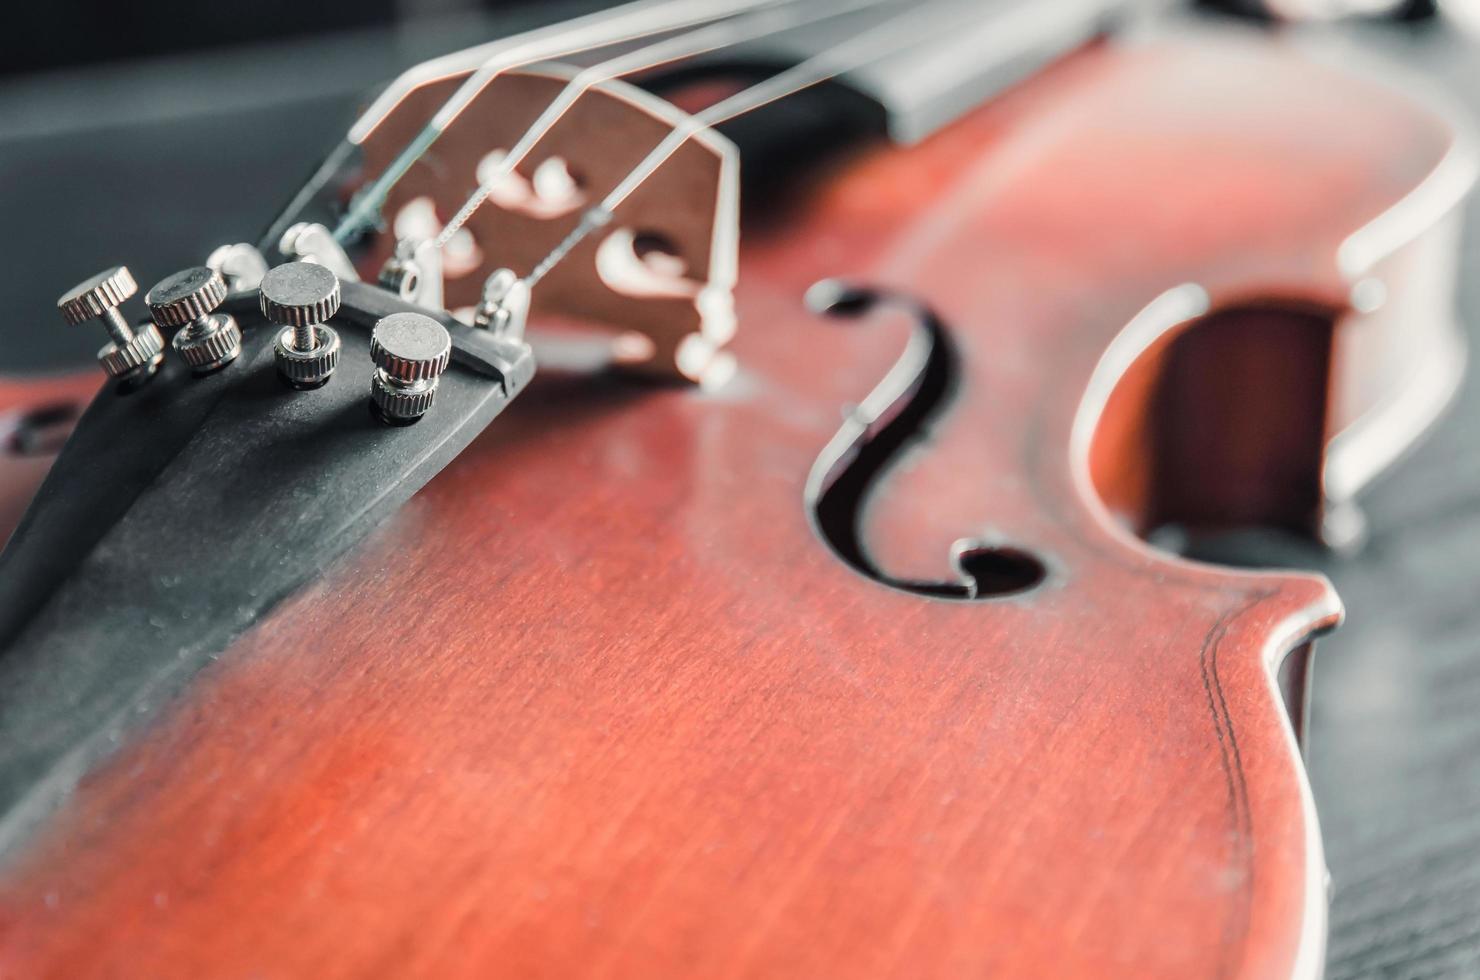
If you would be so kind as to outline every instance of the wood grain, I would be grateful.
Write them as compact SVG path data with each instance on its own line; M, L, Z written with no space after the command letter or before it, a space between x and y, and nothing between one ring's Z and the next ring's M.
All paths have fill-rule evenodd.
M1172 45L1092 51L919 147L851 160L784 230L749 242L741 263L741 376L719 393L643 389L608 379L550 377L368 543L237 644L152 726L88 781L0 884L0 971L26 975L895 975L1272 976L1296 970L1323 902L1302 773L1269 676L1271 645L1293 645L1335 615L1328 584L1314 576L1220 570L1159 556L1111 526L1074 480L1070 433L1088 380L1106 347L1137 311L1168 286L1194 279L1224 297L1290 290L1328 297L1336 242L1409 189L1444 148L1444 136L1406 104L1255 47ZM998 533L1044 557L1052 574L1043 589L1007 601L947 604L885 589L844 569L809 532L800 486L839 415L889 368L906 326L885 322L844 329L807 317L797 299L812 279L842 273L897 287L932 302L961 342L966 374L951 413L875 495L867 540L891 571L938 574L949 544L964 534ZM1345 126L1356 103L1375 125Z

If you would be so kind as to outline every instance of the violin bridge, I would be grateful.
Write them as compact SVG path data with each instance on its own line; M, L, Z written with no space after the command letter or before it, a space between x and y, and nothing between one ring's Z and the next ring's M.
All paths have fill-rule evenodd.
M690 138L613 211L612 220L578 245L533 289L531 323L590 325L610 334L611 363L646 375L700 382L730 360L721 349L733 336L738 227L738 154L732 142L713 130L702 130ZM583 93L515 169L494 184L486 201L444 246L442 258L446 307L462 315L479 303L486 278L501 267L525 277L574 229L585 212L622 181L657 144L690 117L671 104L627 83L609 80ZM385 224L354 257L362 278L374 280L401 240L432 239L569 82L572 72L560 66L544 65L496 76L389 192L382 210ZM361 141L365 180L382 173L466 77L465 72L412 82Z

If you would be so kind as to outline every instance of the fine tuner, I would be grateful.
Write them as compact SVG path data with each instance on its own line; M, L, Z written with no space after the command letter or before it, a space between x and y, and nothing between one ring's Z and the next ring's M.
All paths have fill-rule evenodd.
M119 266L84 281L62 296L57 305L70 325L92 318L101 320L112 339L99 351L98 360L106 373L136 389L152 380L165 357L164 331L175 330L170 347L198 378L215 373L236 362L243 349L243 334L235 316L217 311L230 294L223 270L209 266L191 267L161 279L145 296L153 321L132 329L119 309L138 289L128 268ZM260 314L274 330L272 342L274 366L279 377L288 388L307 392L326 385L340 363L341 338L329 322L341 309L340 279L329 268L310 261L295 261L265 271L255 287ZM375 416L390 425L408 425L431 409L438 379L450 361L451 339L446 328L432 317L412 311L385 316L374 324L369 343L376 369L371 379L371 401ZM262 259L243 259L242 245L219 253L252 270ZM509 322L505 311L499 324Z
M109 333L110 341L98 350L98 361L109 376L125 382L138 382L150 378L163 360L163 340L156 326L152 322L133 329L118 309L137 292L137 285L127 267L118 266L104 271L78 284L58 299L58 308L69 326L79 324L89 319L98 319Z
M226 298L228 290L220 271L207 267L192 267L161 280L146 296L146 303L157 326L181 328L171 344L181 357L196 373L206 374L225 366L237 358L241 350L241 332L234 318L214 312Z

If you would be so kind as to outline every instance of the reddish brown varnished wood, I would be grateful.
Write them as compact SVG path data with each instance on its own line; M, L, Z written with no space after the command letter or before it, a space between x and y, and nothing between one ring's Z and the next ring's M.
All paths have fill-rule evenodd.
M802 211L746 244L739 287L741 376L715 393L546 376L495 427L364 545L239 642L148 730L96 773L8 870L0 887L0 974L23 976L1132 976L1278 976L1317 968L1324 901L1318 840L1293 742L1270 677L1276 655L1336 620L1337 602L1322 578L1213 569L1157 554L1115 528L1076 474L1072 430L1096 365L1128 320L1168 286L1198 280L1227 303L1270 295L1330 304L1342 290L1332 258L1340 240L1414 187L1446 149L1443 129L1399 98L1254 46L1167 43L1090 51L914 149L877 149L840 168ZM1015 599L952 604L889 590L848 570L813 536L802 501L805 477L840 417L890 366L905 336L902 322L833 325L806 315L798 298L812 280L837 273L898 288L933 303L960 341L965 377L948 417L883 484L868 514L867 538L882 566L898 574L939 576L951 541L975 533L1041 554L1049 582ZM1127 421L1154 396L1126 389L1105 421L1128 446L1152 439ZM1109 501L1144 521L1153 495L1126 493ZM1120 486L1099 461L1090 472L1103 488Z

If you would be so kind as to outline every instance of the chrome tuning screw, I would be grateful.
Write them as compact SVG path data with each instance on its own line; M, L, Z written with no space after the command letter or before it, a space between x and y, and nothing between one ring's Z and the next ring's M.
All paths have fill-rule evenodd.
M151 377L163 360L164 342L153 323L133 329L117 308L137 292L137 285L127 267L119 266L107 270L77 285L58 300L58 308L69 325L77 325L89 319L99 319L112 339L98 351L98 360L108 375L121 380L140 381Z
M266 273L260 285L261 311L268 320L285 328L277 334L274 344L276 366L281 377L294 387L302 389L316 388L326 383L338 364L341 344L338 333L324 322L336 314L340 306L340 286L338 277L326 267L311 262L297 261L277 266Z
M242 348L242 335L239 327L232 316L214 312L226 298L229 289L220 273L208 267L192 267L165 278L149 290L145 300L157 325L163 327L181 327L172 340L173 348L196 374L206 374L225 366L237 358Z
M451 338L446 328L433 317L407 311L379 319L373 331L370 352L377 369L371 382L371 400L377 415L389 425L405 425L414 422L429 410L437 390L440 376L448 367L451 351Z

